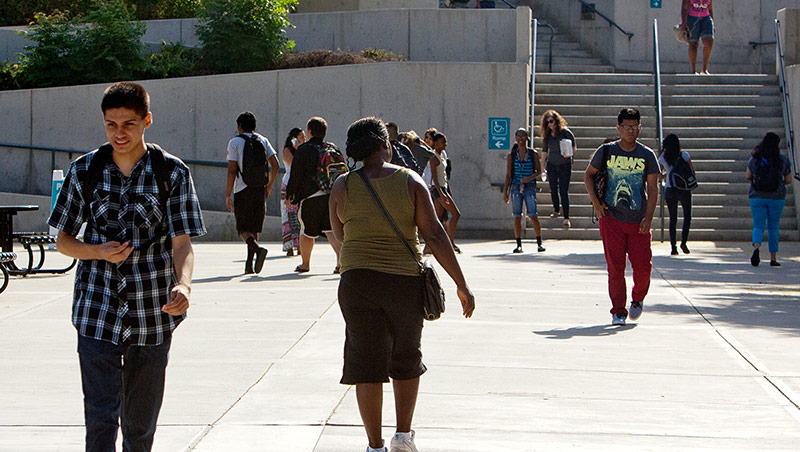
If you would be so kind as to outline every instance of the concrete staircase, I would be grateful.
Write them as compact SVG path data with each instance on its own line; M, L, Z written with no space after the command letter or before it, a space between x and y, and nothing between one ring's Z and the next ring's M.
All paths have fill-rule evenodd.
M749 241L752 225L744 173L750 152L768 130L783 135L783 121L776 75L715 75L709 76L663 75L664 134L676 133L681 140L682 148L691 154L700 185L693 193L693 218L690 240L712 240ZM576 137L578 150L575 157L570 192L572 229L562 229L563 218L549 218L553 210L548 183L539 182L539 216L545 238L578 239L599 237L598 226L591 221L592 209L583 184L583 174L591 155L606 137L616 137L616 115L623 106L634 106L642 112L643 130L639 140L654 149L658 149L655 115L653 77L649 74L611 73L542 73L537 70L535 108L537 126L533 132L538 135L538 119L546 109L553 108L565 117ZM793 197L790 186L781 226L781 240L798 240L798 228ZM653 221L654 239L661 240L661 210L659 206ZM664 207L664 240L668 240L667 224L669 215ZM539 149L542 141L536 137L535 144Z
M550 66L550 58L551 52L550 41L551 31L547 28L540 26L537 33L536 60L537 72L574 73L596 73L613 72L613 67L608 65L588 51L581 48L579 44L571 41L566 35L555 33L552 40L552 70Z

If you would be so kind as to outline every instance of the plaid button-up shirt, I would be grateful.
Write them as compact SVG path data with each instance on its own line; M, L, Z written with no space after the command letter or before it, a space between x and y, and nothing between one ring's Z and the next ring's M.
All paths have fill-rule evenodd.
M164 152L170 191L164 206L161 199L149 152L134 166L130 176L125 177L111 160L106 166L91 199L84 199L83 187L89 165L96 151L81 156L72 163L47 224L76 237L83 223L87 223L83 242L97 244L112 241L130 241L134 249L125 261L116 264L103 260L81 260L77 267L73 299L72 322L82 336L111 342L115 344L126 343L133 345L157 345L162 343L186 316L172 316L161 311L161 307L169 302L169 292L177 282L173 261L172 238L181 235L197 236L205 233L200 207L188 167L176 157Z

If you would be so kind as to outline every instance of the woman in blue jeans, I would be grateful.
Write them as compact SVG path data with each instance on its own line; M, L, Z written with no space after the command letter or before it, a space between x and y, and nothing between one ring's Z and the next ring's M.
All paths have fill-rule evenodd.
M779 146L780 138L775 133L769 132L755 148L747 164L746 179L751 182L748 193L753 220L752 244L754 249L750 259L753 266L758 266L760 262L759 248L763 239L765 220L767 225L770 265L774 267L780 266L777 260L777 256L779 240L779 223L785 205L786 185L791 184L791 164L787 157L780 154Z

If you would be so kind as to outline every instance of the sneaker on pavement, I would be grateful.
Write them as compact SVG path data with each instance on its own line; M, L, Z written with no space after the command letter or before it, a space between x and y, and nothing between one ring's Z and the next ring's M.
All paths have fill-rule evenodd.
M622 315L614 314L612 318L612 325L623 325L623 327L626 323L626 316Z
M677 247L673 246L671 249L671 253L670 254L674 256L679 254Z
M367 446L366 452L374 451L383 452L389 452L388 448L385 447L385 446L379 449L374 449Z
M400 433L396 433L392 438L390 445L390 452L419 452L414 443L415 432L412 430L410 433L410 438L408 438L404 435Z
M541 245L538 245L537 250L538 252L542 252L546 251L546 248Z
M517 246L512 252L515 254L523 253L523 250L521 246Z
M255 273L260 273L263 267L268 250L260 246L256 252L256 257L254 265L254 269Z
M634 321L638 319L641 315L643 310L642 303L643 302L632 301L629 310L629 318Z
M685 254L690 254L690 251L686 243L682 243L680 246L680 248L683 252Z

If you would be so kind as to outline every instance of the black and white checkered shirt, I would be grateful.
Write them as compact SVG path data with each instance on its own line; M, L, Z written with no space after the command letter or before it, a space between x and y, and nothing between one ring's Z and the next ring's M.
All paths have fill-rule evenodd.
M197 236L205 233L200 207L188 167L176 157L164 152L170 190L166 203L162 206L149 152L134 166L130 176L125 177L112 161L107 164L93 194L93 199L83 199L83 184L95 151L81 156L72 163L47 224L76 237L83 223L87 223L83 242L97 244L111 241L130 242L135 248L126 260L117 264L102 260L81 260L77 267L74 292L72 322L82 336L119 344L144 345L160 345L186 316L170 316L160 310L168 302L170 290L177 282L173 261L172 238L181 235Z

